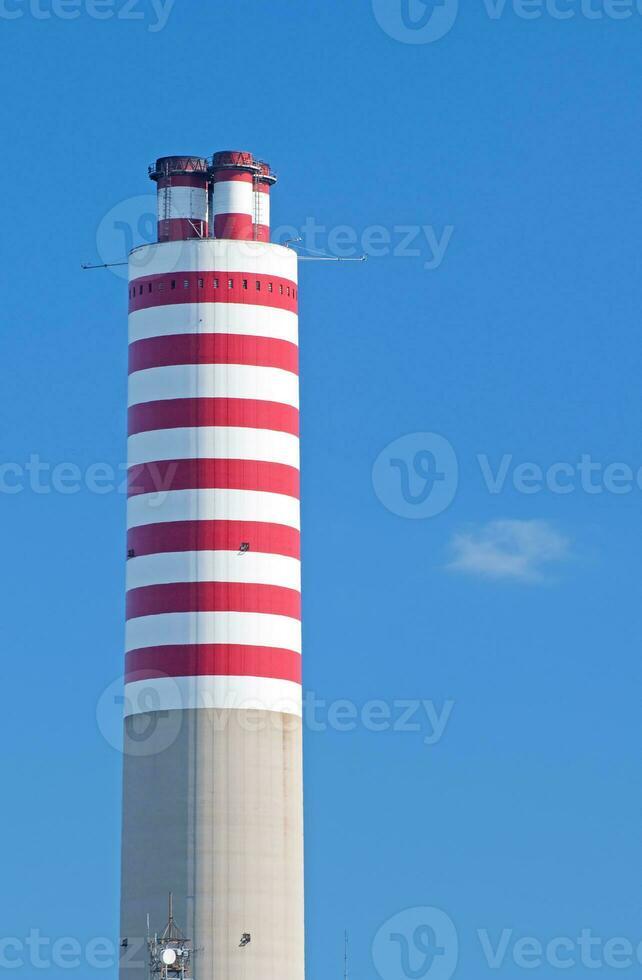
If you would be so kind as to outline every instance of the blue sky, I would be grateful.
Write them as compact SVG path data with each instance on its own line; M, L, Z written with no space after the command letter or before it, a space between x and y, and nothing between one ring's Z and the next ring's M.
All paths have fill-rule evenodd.
M325 730L306 731L306 855L309 980L340 976L343 927L350 928L352 977L401 980L404 935L415 976L449 980L455 966L452 930L434 938L448 949L427 970L414 929L429 921L405 910L430 905L437 933L448 916L458 940L457 976L556 977L552 953L526 971L514 941L579 936L582 928L607 939L642 940L640 740L640 487L640 230L639 159L642 17L634 5L564 0L539 6L474 0L433 10L454 22L441 38L425 40L430 21L419 0L370 1L180 0L160 17L148 1L94 5L5 0L0 5L3 156L2 509L4 563L3 850L0 934L24 941L33 929L48 938L117 936L120 778L116 725L100 696L121 674L124 612L124 496L86 489L92 463L117 468L125 456L126 286L110 271L80 272L80 261L111 261L145 233L146 166L157 156L241 147L269 160L280 176L273 198L273 225L320 226L318 248L376 251L365 264L305 263L300 271L303 468L305 687L327 705L349 700L361 714L353 731ZM415 701L419 731L370 731L361 709L382 700L398 724L403 701ZM494 945L511 929L503 966L491 970L478 930ZM84 966L50 967L43 976L116 976ZM447 721L436 742L423 701ZM595 974L573 947L573 976ZM16 977L40 975L24 952Z

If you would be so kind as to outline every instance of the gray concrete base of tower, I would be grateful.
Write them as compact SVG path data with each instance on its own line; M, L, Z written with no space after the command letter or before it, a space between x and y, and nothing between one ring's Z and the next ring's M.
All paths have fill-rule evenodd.
M128 942L121 949L120 980L146 980L148 967L146 940L148 913L152 932L161 932L166 924L168 892L174 893L174 919L193 944L193 980L304 980L303 844L301 718L272 711L200 708L192 710L147 713L127 719L125 731L121 919L121 937ZM251 935L251 942L239 946L245 932Z

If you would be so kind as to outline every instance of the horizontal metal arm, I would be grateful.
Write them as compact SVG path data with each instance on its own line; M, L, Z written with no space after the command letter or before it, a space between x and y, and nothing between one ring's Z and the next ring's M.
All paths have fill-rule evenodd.
M116 266L124 266L129 264L126 260L124 261L114 262L95 265L86 263L81 264L81 270L88 270L108 268Z
M364 255L356 257L344 257L322 256L308 256L298 255L299 261L350 262L362 262L367 260L367 255Z

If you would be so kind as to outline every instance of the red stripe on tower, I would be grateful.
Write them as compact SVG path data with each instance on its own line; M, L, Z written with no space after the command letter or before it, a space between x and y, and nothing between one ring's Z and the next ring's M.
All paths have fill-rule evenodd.
M200 581L163 584L130 589L126 598L126 618L129 619L165 613L204 611L230 611L267 613L300 619L301 609L300 593L292 589L273 585L226 582L209 582Z
M138 557L146 555L188 551L238 551L243 542L249 542L253 551L266 554L273 554L300 559L300 533L297 529L283 525L260 522L221 520L187 520L144 525L130 528L127 533L127 546L129 557Z
M137 464L128 469L128 496L135 496L148 493L159 494L177 490L194 489L232 489L284 494L298 499L300 492L299 471L290 465L272 462L245 460L200 458L196 459L164 460L151 463Z
M208 237L208 186L209 182L208 163L206 159L195 157L174 157L161 157L149 171L149 175L157 184L158 218L158 241L163 242Z
M292 406L276 402L235 398L200 398L167 399L137 404L128 409L128 434L132 435L153 430L200 426L231 426L267 429L299 435L299 411Z
M231 675L272 677L301 683L301 656L298 652L278 648L244 645L220 644L186 644L144 648L129 651L126 656L125 683L154 677L173 676Z
M182 334L149 338L132 342L129 347L129 373L156 367L176 365L218 364L230 364L277 368L296 374L298 373L298 349L296 345L285 340L236 334Z

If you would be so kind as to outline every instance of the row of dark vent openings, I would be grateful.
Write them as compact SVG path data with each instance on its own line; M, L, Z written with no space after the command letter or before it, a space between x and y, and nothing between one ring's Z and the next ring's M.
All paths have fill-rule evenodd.
M284 295L291 296L296 299L297 293L296 288L279 284L278 290L280 295ZM145 285L147 285L147 293L153 293L153 282L148 283L139 285L138 289L139 295L143 295ZM166 287L165 281L159 281L157 284L157 291L163 291ZM249 287L249 280L245 278L241 280L242 288L246 291ZM220 277L215 277L212 282L215 289L220 288ZM234 278L227 278L228 289L234 289ZM267 283L267 292L274 292L274 285L271 281ZM204 278L198 278L198 288L204 288L205 284ZM170 282L170 289L177 289L177 280L173 279ZM262 285L259 280L255 280L255 285L256 291L261 291ZM136 287L131 287L130 292L130 297L134 298L136 294ZM190 285L190 281L186 279L183 282L183 288L187 289Z

